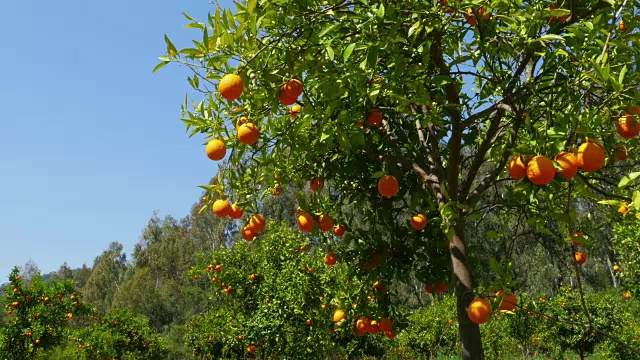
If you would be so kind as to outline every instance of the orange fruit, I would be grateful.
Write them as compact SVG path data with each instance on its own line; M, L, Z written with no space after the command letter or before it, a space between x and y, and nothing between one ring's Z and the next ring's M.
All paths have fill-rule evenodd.
M622 205L621 205L618 210L619 213L624 216L629 210L626 203Z
M436 293L440 294L444 293L447 289L447 285L442 283L437 283L435 287Z
M256 235L256 234L253 230L249 225L246 225L242 230L242 236L245 240L250 242L253 241Z
M336 324L345 318L345 314L343 310L341 309L337 309L334 313L333 318L333 320Z
M249 225L254 232L257 233L264 231L266 223L265 219L262 215L258 214L254 214L250 220Z
M424 286L425 292L432 294L433 293L433 289L432 285L431 285L428 284Z
M603 167L605 160L605 154L602 148L598 144L591 142L585 142L579 147L578 152L578 162L582 170L588 172L592 172L597 171Z
M290 116L293 117L297 117L299 112L300 112L301 108L301 106L296 104L290 108Z
M619 161L625 161L628 157L628 155L627 150L625 146L621 146L615 150L616 156Z
M491 304L488 299L480 298L475 298L471 303L468 308L467 313L470 320L475 323L479 325L487 322L491 313L492 309Z
M248 123L250 122L247 116L242 116L236 121L235 128L237 132L238 128L244 124Z
M313 322L309 319L307 319L305 323L308 325L311 325L312 323Z
M257 127L252 123L247 123L242 125L238 129L238 138L240 142L247 145L251 145L256 143L259 139L260 133Z
M281 90L279 94L279 99L281 103L282 104L286 106L292 105L297 102L297 97L293 97L287 96L287 93Z
M501 290L495 294L495 297L494 302L496 302L500 296L504 294L502 301L498 309L501 310L510 311L514 311L515 308L517 303L517 297L512 293L505 293Z
M390 339L394 339L398 336L397 335L391 332L385 332L385 336Z
M276 184L272 190L272 195L275 196L280 196L283 188L280 184Z
M373 284L373 288L372 289L375 294L379 289L383 294L384 294L388 293L387 292L385 287L381 282L377 281Z
M220 160L224 158L226 154L226 146L224 142L218 139L212 139L207 143L205 151L209 159L216 161Z
M256 346L254 345L250 345L247 349L247 353L250 354L254 354L256 349Z
M630 113L624 113L618 120L617 126L617 130L621 137L628 139L635 137L640 133L640 124L635 117Z
M576 251L574 254L574 260L579 264L583 264L586 262L587 258L587 256L585 252L581 251Z
M318 217L318 225L319 229L323 232L327 232L331 230L333 227L333 222L332 218L328 215L323 214Z
M552 182L555 176L555 169L552 161L546 157L541 155L537 155L527 164L527 177L533 184L538 185L544 185L548 184Z
M571 242L574 247L578 247L583 245L584 244L577 239L584 239L584 235L578 232L576 232L571 236L572 240Z
M613 267L613 271L616 272L618 272L620 270L620 266L618 265L614 265Z
M384 318L380 321L379 326L380 330L384 332L389 332L392 330L393 326L393 322L390 318L386 317L387 318Z
M214 202L213 207L213 212L218 216L223 218L229 215L229 214L231 210L231 206L230 204L227 200L223 199L219 199Z
M315 177L311 180L310 185L310 187L312 191L316 192L323 189L324 187L324 179L320 177Z
M218 86L218 90L222 97L228 100L234 100L238 98L242 94L243 88L243 84L242 79L240 76L233 74L226 74L220 81Z
M625 23L623 19L621 19L619 24L619 28L621 32L626 33L628 29L627 28Z
M518 181L522 179L526 176L527 172L527 167L524 162L522 155L516 153L511 159L508 164L508 168L509 176L515 180Z
M337 260L337 256L335 253L331 252L329 253L327 253L324 258L324 263L329 266L332 266L336 264Z
M333 230L335 235L338 237L341 237L345 235L346 229L344 225L342 224L338 224L340 225L335 226Z
M628 113L629 112L636 115L640 115L640 105L636 104L628 109Z
M371 320L371 319L365 316L361 316L358 320L357 319L356 326L360 335L362 335L370 330Z
M376 320L372 320L369 328L369 332L374 335L378 333L380 330L380 328L378 323Z
M631 294L627 291L623 293L623 297L625 300L629 300L631 298Z
M314 227L314 221L311 215L307 213L304 213L299 216L298 217L298 221L297 219L299 229L304 232L310 232Z
M411 221L411 225L414 229L419 231L424 229L427 225L427 221L426 216L420 213L413 216L412 215Z
M368 125L373 126L377 126L381 124L383 117L382 112L378 109L373 109L367 116L366 120Z
M397 194L399 190L399 184L397 180L394 176L390 175L382 176L378 182L378 189L380 194L385 197L390 198Z
M556 155L554 159L563 169L556 171L567 179L571 179L576 176L578 169L578 160L574 154L569 152L561 152Z
M470 25L474 27L477 26L477 21L472 9L470 8L469 8L464 15L466 20Z
M229 216L233 219L238 219L242 217L244 213L242 207L241 207L236 204L232 204L231 207L231 211L230 209Z
M296 79L292 79L286 82L283 86L282 85L281 91L285 93L287 97L292 98L296 98L296 99L302 94L303 90L303 86L301 82Z

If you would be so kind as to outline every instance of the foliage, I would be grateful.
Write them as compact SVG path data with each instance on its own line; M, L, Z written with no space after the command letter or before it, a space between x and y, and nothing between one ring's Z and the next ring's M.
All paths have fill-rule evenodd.
M8 318L5 324L0 330L0 357L4 359L21 359L34 358L43 352L57 346L67 339L70 333L69 324L75 318L90 314L93 310L78 293L75 284L71 281L59 282L55 281L43 282L39 274L34 274L27 286L19 274L18 268L14 268L9 277L10 282L5 291L5 296L3 300L4 311Z

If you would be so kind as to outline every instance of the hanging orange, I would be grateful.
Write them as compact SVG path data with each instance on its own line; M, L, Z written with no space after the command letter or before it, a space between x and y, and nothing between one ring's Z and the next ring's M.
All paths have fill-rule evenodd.
M571 179L576 176L578 169L578 160L575 155L569 152L561 152L556 155L554 159L563 169L556 171L567 179Z
M578 150L578 162L582 170L588 172L592 172L600 170L604 166L605 160L605 154L602 148L598 144L591 142L586 142L581 145Z
M213 207L213 212L218 216L223 218L229 215L229 214L231 210L231 206L230 204L227 200L223 199L219 199L214 202Z
M332 266L336 264L337 260L337 256L335 253L331 252L329 253L327 253L324 258L324 263L329 266Z
M341 224L335 226L333 230L335 235L338 237L342 237L345 234L346 230L345 225Z
M627 150L625 146L621 146L615 150L616 156L619 161L623 161L627 160L628 156Z
M427 221L426 216L420 213L413 216L412 215L411 221L411 225L414 229L419 231L424 229L427 225Z
M238 98L242 94L243 88L243 84L242 79L240 76L233 74L227 74L219 81L218 89L222 97L228 100L234 100Z
M216 161L220 160L224 158L226 154L226 146L224 142L218 139L212 139L207 143L205 151L209 159Z
M333 219L328 215L323 214L318 217L318 226L321 231L324 232L330 231L333 227Z
M531 159L527 165L527 177L533 184L538 185L544 185L548 184L552 182L555 176L556 171L553 162L545 156L539 155Z
M515 180L518 181L524 178L527 172L527 168L524 162L522 155L516 153L511 159L508 164L508 168L509 176Z
M238 138L240 142L244 144L249 145L255 144L258 140L260 135L258 128L252 123L247 123L242 125L238 129Z
M581 251L576 251L574 254L574 258L577 263L580 264L584 264L587 260L587 256L585 252Z
M316 192L323 189L324 187L324 179L320 177L315 177L311 180L310 185L310 187L312 191Z
M246 225L242 230L242 236L246 241L251 242L255 238L256 234L253 230L249 225Z
M262 215L258 214L254 214L250 220L249 225L252 229L254 232L259 233L265 230L266 223L265 219Z
M311 215L307 213L304 213L299 216L298 217L298 221L297 219L299 229L304 232L310 232L314 227L314 221Z
M367 116L367 124L371 126L377 126L381 124L383 117L382 112L378 109L373 109Z
M297 117L299 112L300 112L301 108L301 106L296 104L290 108L290 116L293 117Z
M501 303L498 309L500 310L509 311L514 311L517 304L517 298L515 294L511 293L505 293L501 290L495 294L495 297L494 302L496 302L500 296L504 295Z
M288 81L282 86L281 91L285 93L287 97L296 99L302 94L303 90L303 86L301 82L296 79L292 79Z
M628 139L636 137L640 132L640 124L633 115L629 113L625 113L618 119L618 123L617 130L621 137Z
M296 103L297 99L296 97L291 97L287 96L287 93L281 90L279 94L279 99L281 103L282 104L286 106L292 105L292 104Z
M488 299L481 298L477 298L472 301L467 310L468 318L473 322L479 325L487 322L491 313L492 309L491 304Z
M233 219L238 219L242 217L244 213L242 207L241 207L236 204L232 204L231 207L231 211L230 209L229 216Z
M397 194L399 190L399 184L397 180L394 176L390 175L386 175L381 177L378 183L378 189L380 194L385 197L390 198Z

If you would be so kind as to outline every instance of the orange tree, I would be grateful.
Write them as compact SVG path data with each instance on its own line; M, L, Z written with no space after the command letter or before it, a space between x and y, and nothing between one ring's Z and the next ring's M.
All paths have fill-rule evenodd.
M28 285L24 283L17 268L14 268L9 277L10 282L5 289L4 310L8 318L0 331L0 339L2 346L0 350L0 356L4 359L24 359L37 357L38 355L59 345L66 340L70 333L69 323L74 317L86 315L92 313L92 308L82 301L82 297L78 294L74 281L56 282L57 281L45 282L38 275L33 278Z
M475 296L465 248L464 225L490 187L508 176L518 181L506 199L532 204L528 211L539 212L542 205L554 214L564 214L562 229L572 233L572 211L566 201L587 192L585 186L598 191L584 195L611 201L628 201L631 210L639 205L629 196L630 190L609 188L621 176L614 162L635 151L639 126L637 122L637 44L635 2L619 0L539 1L293 0L250 1L236 2L235 10L217 7L202 23L189 16L189 26L202 32L192 47L178 49L166 36L167 52L156 70L173 61L190 68L189 84L203 93L202 100L183 104L183 118L191 135L206 134L206 155L213 160L224 159L217 182L207 187L209 203L220 216L228 215L229 200L253 216L262 197L277 194L283 185L306 183L319 192L310 202L301 204L300 227L337 251L341 262L354 261L375 252L396 281L407 281L411 273L427 284L438 283L449 270L455 294L463 359L483 358L482 343L478 323L487 320L491 305L478 299L467 311ZM344 241L336 242L313 227L322 213L347 226ZM251 240L263 228L261 217L253 224L244 219L243 235ZM438 247L445 240L450 266L444 268ZM363 211L351 217L341 211L345 203ZM434 234L433 227L440 227L445 236L439 240ZM321 228L329 227L330 221L325 216ZM578 254L576 262L587 259Z

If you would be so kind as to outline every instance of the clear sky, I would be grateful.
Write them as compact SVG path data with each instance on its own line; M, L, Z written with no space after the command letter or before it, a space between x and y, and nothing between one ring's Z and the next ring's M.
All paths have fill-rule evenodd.
M159 210L161 215L185 216L202 191L195 186L207 183L217 166L205 157L202 138L188 138L180 118L180 106L189 88L186 69L171 64L153 75L152 70L166 50L163 35L168 34L178 48L190 45L190 39L202 37L196 30L183 28L187 21L182 15L182 10L198 19L206 19L206 13L214 8L206 0L64 1L15 0L0 2L0 42L2 49L0 59L0 283L5 282L11 267L33 259L43 272L55 271L65 261L73 267L91 263L113 241L122 242L129 254L154 210Z

